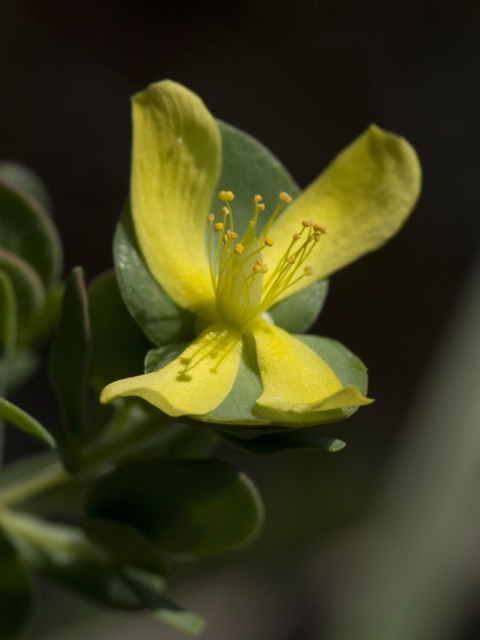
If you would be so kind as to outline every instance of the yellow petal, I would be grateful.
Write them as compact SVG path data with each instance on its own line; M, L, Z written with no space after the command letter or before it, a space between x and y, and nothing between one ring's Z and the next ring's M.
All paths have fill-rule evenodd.
M119 397L132 396L141 397L171 416L190 415L201 415L209 412L216 408L230 392L237 374L241 355L242 345L241 334L237 329L225 324L212 324L172 362L158 371L117 381L104 388L100 398L101 403L107 403Z
M251 334L255 340L258 364L264 392L257 401L258 405L289 412L305 413L319 410L323 411L340 408L367 404L372 401L365 398L358 388L352 385L344 387L334 372L322 358L306 345L282 329L262 319L256 319L246 327L245 331Z
M219 177L221 166L221 136L216 122L200 99L186 88L171 81L163 81L149 86L146 90L135 95L132 100L133 120L133 137L131 191L132 212L136 233L142 252L151 272L172 299L180 306L210 319L213 317L214 297L205 247L205 235L206 221L213 192Z
M275 264L290 241L294 233L299 231L302 220L311 219L326 226L327 232L313 249L306 263L313 268L313 277L304 277L297 284L286 290L280 298L284 298L318 280L324 278L363 255L380 247L398 231L405 221L413 208L419 195L421 182L421 170L416 153L406 140L372 125L369 129L338 155L320 176L299 196L273 225L270 232L276 243L269 251L270 263Z

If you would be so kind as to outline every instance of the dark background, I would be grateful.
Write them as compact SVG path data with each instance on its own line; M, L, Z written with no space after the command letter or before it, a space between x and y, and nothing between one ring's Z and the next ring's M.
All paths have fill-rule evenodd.
M128 188L131 126L129 96L151 82L168 77L186 85L201 96L213 115L255 135L281 159L302 187L307 185L341 150L372 122L406 137L417 150L425 172L422 196L410 221L390 244L333 277L329 297L316 331L342 341L368 364L371 380L369 395L378 400L343 424L326 426L325 433L347 440L348 448L334 456L310 453L289 454L261 461L222 448L221 455L248 470L265 496L269 521L257 549L275 564L301 542L318 542L352 521L369 505L370 495L392 455L421 376L476 253L480 232L480 121L480 3L400 0L330 2L309 0L228 3L215 0L199 2L21 0L0 2L0 157L26 163L41 175L51 192L56 222L65 246L65 274L76 264L85 266L89 279L112 265L111 242L115 224ZM44 384L38 380L17 401L41 419L50 417L51 402ZM10 455L17 455L26 444L9 436ZM317 489L303 495L303 477ZM298 632L285 638L307 638Z

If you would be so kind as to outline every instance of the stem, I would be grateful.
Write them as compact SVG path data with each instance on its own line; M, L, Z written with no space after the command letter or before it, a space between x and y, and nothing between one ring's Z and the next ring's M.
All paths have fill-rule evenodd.
M65 482L70 479L70 475L65 470L60 462L55 462L49 467L45 468L22 481L7 488L0 492L0 509L18 503L23 502L32 497L42 492L53 488Z

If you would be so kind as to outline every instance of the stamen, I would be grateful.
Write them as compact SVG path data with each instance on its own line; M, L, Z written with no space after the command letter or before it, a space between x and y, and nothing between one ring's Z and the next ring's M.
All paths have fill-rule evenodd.
M213 213L210 213L207 217L207 222L210 223L214 220L214 216L215 217Z
M218 195L219 199L226 202L228 201L232 201L234 199L234 195L231 191L227 191L221 190Z
M281 192L279 195L280 199L286 203L291 203L293 199L289 194L285 192Z
M253 201L256 205L258 203L262 200L262 196L257 194L257 195L254 196Z
M311 220L303 220L302 223L303 227L307 228L313 225L313 221Z
M214 228L214 231L218 232L223 231L224 227L223 223L219 222L220 223L216 223L213 228Z
M221 239L223 243L223 244L227 244L229 239L228 235L226 234L224 235L223 235Z
M265 240L265 245L269 246L269 247L273 246L274 242L273 238L269 237L268 236Z
M297 241L297 240L301 239L301 234L299 233L294 233L293 236L293 240Z
M239 243L235 245L233 250L234 250L235 253L240 254L244 251L244 248L242 244Z
M306 276L312 276L314 272L313 268L311 266L307 266L304 268L304 272Z
M227 233L228 238L230 239L234 239L238 237L238 235L230 230L228 230Z
M223 214L225 216L229 214L229 209L227 207L223 207L221 211Z
M293 265L296 261L294 257L292 256L291 256L287 258L287 262L288 262Z
M315 223L314 225L313 223L313 229L321 234L326 234L327 232L327 228L323 225L319 223Z

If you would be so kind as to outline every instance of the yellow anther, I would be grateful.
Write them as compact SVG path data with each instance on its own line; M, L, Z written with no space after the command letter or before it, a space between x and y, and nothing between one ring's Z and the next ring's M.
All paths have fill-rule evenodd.
M210 223L214 220L214 214L210 213L207 217L207 222Z
M225 201L232 201L234 198L234 194L230 191L226 191L222 190L218 195L219 199Z
M322 236L322 233L316 232L313 237L313 238L315 242L319 242Z
M256 206L258 210L264 210L265 208L265 204L260 202L261 203L256 203Z
M313 272L313 268L311 266L307 266L304 268L304 272L306 276L312 276L314 271Z
M244 247L243 245L239 243L234 246L234 249L233 249L235 253L240 254L244 251Z
M261 273L263 270L263 265L259 264L254 264L253 268L252 269L253 273L258 274L256 273Z
M229 230L228 229L227 234L228 238L230 239L234 239L238 237L238 234Z
M270 237L267 237L265 240L265 245L269 246L269 247L273 246L274 242L274 239Z
M223 231L224 226L223 223L219 222L214 225L214 231L218 232Z
M292 256L291 256L286 259L288 263L293 264L291 265L295 264L296 261L294 257Z
M311 220L303 220L302 223L303 227L309 227L313 225L313 221Z
M221 210L222 214L224 215L228 215L229 213L229 211L227 207L223 207Z
M262 200L262 196L257 194L257 195L254 196L253 201L256 205L257 204Z
M293 236L293 240L297 241L297 240L301 239L301 234L299 233L294 233Z
M223 235L221 239L224 244L227 244L228 240L229 239L227 234Z
M315 223L313 226L313 229L321 234L326 234L327 232L327 230L325 226L319 223Z
M266 265L262 265L262 273L267 273L268 271L268 267Z
M257 260L253 263L256 265L260 265L261 267L262 263L261 260Z
M285 202L287 203L291 203L293 199L289 194L285 192L281 192L279 195L280 199Z

